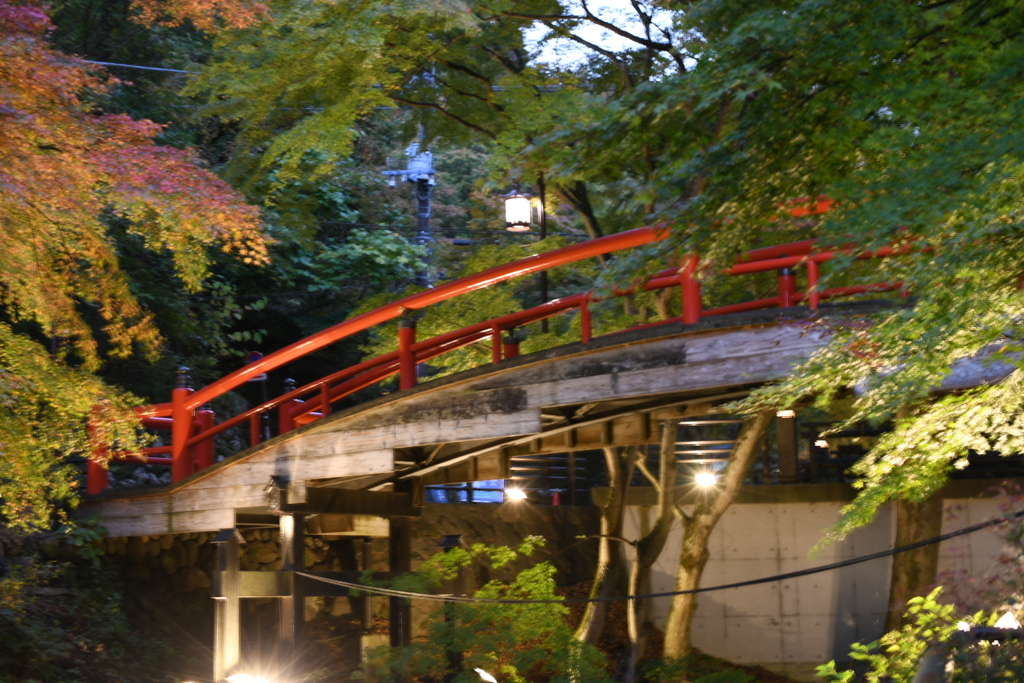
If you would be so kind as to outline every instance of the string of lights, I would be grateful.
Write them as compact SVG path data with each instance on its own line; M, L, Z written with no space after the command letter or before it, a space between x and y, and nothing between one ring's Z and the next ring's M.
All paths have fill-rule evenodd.
M1024 517L1024 510L1006 516L996 518L917 542L813 568L778 574L761 578L687 590L633 595L590 598L557 598L541 599L483 598L468 596L434 595L397 590L337 580L302 572L294 573L311 579L361 592L394 597L456 603L499 604L546 604L608 602L626 600L672 597L679 595L704 593L751 586L797 578L842 568L906 552L978 531Z

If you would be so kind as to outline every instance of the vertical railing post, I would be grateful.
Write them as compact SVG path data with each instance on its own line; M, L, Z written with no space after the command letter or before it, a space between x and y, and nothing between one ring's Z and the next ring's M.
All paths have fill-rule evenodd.
M503 347L504 358L507 359L518 357L520 350L519 346L520 342L515 330L511 329L508 333L504 340Z
M412 347L416 340L416 320L410 317L406 317L399 321L398 338L399 344L400 390L412 389L416 384L416 362L415 353Z
M694 324L699 322L702 313L701 290L701 285L697 275L699 256L695 254L687 257L684 263L681 285L682 315L684 324Z
M281 404L278 408L278 431L279 435L289 432L295 428L295 422L292 410L303 401L297 399L293 399ZM296 380L289 378L284 381L284 386L283 393L288 393L294 391L296 387Z
M96 405L92 407L92 414L87 425L87 431L92 452L86 463L87 483L87 493L92 494L98 494L108 486L109 480L108 466L106 462L106 448L100 440L96 423L98 416L102 410L102 406Z
M261 414L254 414L249 417L250 437L250 447L254 447L260 443L261 439Z
M176 387L172 392L172 424L171 433L172 481L177 482L193 474L193 464L192 449L188 448L187 443L192 434L193 422L193 413L185 406L185 400L194 392L190 387L191 380L188 367L180 367L177 372Z
M331 392L329 382L324 382L320 388L321 402L320 411L322 417L325 417L331 413Z
M213 465L215 456L214 447L215 443L213 438L211 437L200 442L194 447L195 459L195 470L200 471ZM204 404L200 409L196 411L195 423L198 431L201 433L213 428L215 424L215 414L209 404Z
M589 343L592 336L592 325L591 312L589 307L590 299L588 295L583 301L580 306L581 328L581 341L584 343Z
M492 355L492 363L496 364L500 362L502 358L502 346L501 331L498 326L492 326L491 333Z
M819 279L819 264L812 259L807 261L808 297L808 305L811 310L817 310L819 306L821 297L820 291L818 287Z
M778 289L779 293L778 300L778 306L781 308L793 307L796 290L795 276L790 268L783 268L778 271Z

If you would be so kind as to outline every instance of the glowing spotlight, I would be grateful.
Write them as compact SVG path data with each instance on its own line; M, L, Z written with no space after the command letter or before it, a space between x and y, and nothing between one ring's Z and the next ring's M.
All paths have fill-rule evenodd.
M480 668L475 668L474 670L480 677L480 678L488 683L498 683L496 678L492 675L486 671Z
M814 446L816 447L823 448L828 448L829 446L827 440L823 439L819 439L814 442Z
M697 485L703 488L709 488L715 486L717 482L717 477L713 472L707 471L697 472L695 476L695 481Z
M516 487L512 487L504 490L505 495L509 500L516 501L525 500L527 497L527 493L521 489Z
M267 679L255 677L245 673L240 673L229 676L225 679L228 683L268 683Z
M994 624L994 628L1007 629L1018 629L1022 626L1015 617L1012 612L1008 611Z

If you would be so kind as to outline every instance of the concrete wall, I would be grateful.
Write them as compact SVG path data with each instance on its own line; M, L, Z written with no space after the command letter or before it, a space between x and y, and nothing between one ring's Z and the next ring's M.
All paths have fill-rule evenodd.
M804 680L813 680L813 667L832 659L847 660L851 642L871 642L882 634L888 599L891 558L886 558L791 580L700 594L695 620L694 645L707 653L738 663L760 664ZM748 501L732 505L714 531L710 546L711 558L703 575L702 588L800 570L893 548L894 516L891 508L885 507L871 525L854 533L844 543L828 545L814 560L808 555L826 527L834 523L847 500L755 502ZM981 576L991 567L1002 546L993 531L985 530L940 544L940 571L959 570ZM1000 512L993 498L947 498L943 533L996 516ZM672 592L682 534L679 521L652 574L652 592ZM631 506L628 511L626 535L636 539L642 514L652 514L650 507ZM663 628L671 598L658 600L653 610L654 621Z

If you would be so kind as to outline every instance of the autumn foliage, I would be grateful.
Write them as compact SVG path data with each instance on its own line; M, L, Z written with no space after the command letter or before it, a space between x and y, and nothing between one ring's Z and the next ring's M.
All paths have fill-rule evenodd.
M0 311L0 463L13 477L0 482L0 497L8 514L43 510L42 498L26 506L28 484L40 485L53 476L55 454L81 445L81 423L93 404L104 397L110 406L127 405L88 373L102 361L90 322L98 321L114 355L125 356L137 348L153 356L161 339L150 315L139 305L121 268L110 226L115 222L143 239L148 249L171 254L181 283L196 290L207 273L209 249L214 246L236 254L246 262L263 262L267 257L258 210L218 177L201 166L194 152L155 144L161 125L101 111L89 101L118 82L99 68L50 48L47 38L53 27L41 5L0 0ZM229 3L213 3L213 12L192 17L199 2L139 3L142 18L152 21L249 22L260 6L232 2L233 13L218 12ZM63 349L52 360L30 335L32 329L64 340ZM122 415L121 436L130 436L126 410L111 410L111 416Z

